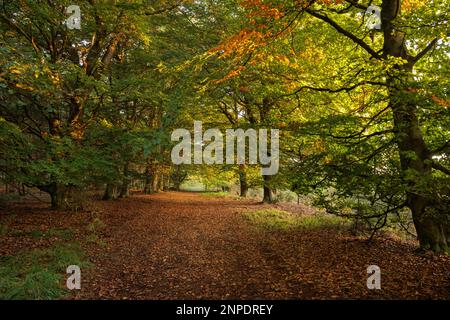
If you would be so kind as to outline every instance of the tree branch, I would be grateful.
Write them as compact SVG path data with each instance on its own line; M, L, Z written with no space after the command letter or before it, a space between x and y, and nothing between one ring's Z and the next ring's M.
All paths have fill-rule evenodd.
M359 3L358 0L344 0L348 3L352 5L352 6L365 11L368 9L368 6L364 5Z
M449 140L446 142L441 146L431 152L431 155L437 155L442 152L446 150L446 149L450 147L450 140Z
M351 40L370 54L373 58L377 59L381 59L381 56L369 46L369 45L352 33L348 31L343 28L333 20L327 16L325 15L320 14L310 9L306 9L306 13L307 12L311 15L327 23L332 26L335 30L345 36Z
M421 59L423 57L430 51L433 49L438 40L438 38L436 38L428 44L421 52L414 57L412 58L412 62L415 63Z
M368 85L373 85L386 86L386 84L381 82L371 81L363 81L358 83L357 83L348 87L343 87L335 89L325 88L320 88L309 86L303 86L299 88L293 92L288 94L281 95L281 97L285 97L297 94L306 89L309 90L321 92L335 93L344 92L348 92L355 89L360 86L370 84Z
M177 8L182 4L183 0L179 0L181 1L178 1L173 5L166 7L162 8L149 12L145 12L145 15L150 16L160 14L166 12L171 11Z
M433 162L432 164L432 168L436 169L436 170L440 171L445 174L450 175L450 169L447 168L440 164L436 162Z

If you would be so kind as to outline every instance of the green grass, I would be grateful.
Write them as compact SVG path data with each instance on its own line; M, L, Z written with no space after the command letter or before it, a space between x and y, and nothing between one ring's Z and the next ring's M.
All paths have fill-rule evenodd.
M20 300L24 299L41 300L57 299L69 291L64 287L63 279L65 278L66 268L70 265L76 265L87 268L90 265L84 261L83 252L79 245L74 243L67 244L56 244L51 247L21 251L17 254L13 256L0 257L0 299L3 300L9 299Z
M98 218L94 218L91 223L90 222L86 228L89 232L85 239L86 243L90 244L94 244L98 246L103 248L107 246L106 242L101 239L98 234L98 231L105 228L107 226L106 225L102 220Z
M9 226L6 224L0 224L0 237L2 236L6 236L8 234L9 230Z
M17 201L20 199L20 196L16 194L12 194L0 193L0 203L4 202Z
M314 229L333 228L337 229L346 228L349 226L349 222L342 218L330 215L322 214L303 216L294 214L286 211L274 209L267 209L263 210L244 212L244 217L253 223L267 229L277 230L300 229L309 230Z
M227 198L235 200L240 200L244 199L239 196L230 194L231 193L219 191L221 192L202 192L202 195L206 197L212 197Z
M91 233L86 237L85 241L90 244L94 244L100 247L105 248L107 245L107 243L101 239L100 238L96 233Z
M221 192L202 192L202 195L206 197L227 197L231 195L229 193L220 191Z
M92 222L87 226L87 230L91 232L95 232L106 227L106 225L102 220L98 218L94 218Z

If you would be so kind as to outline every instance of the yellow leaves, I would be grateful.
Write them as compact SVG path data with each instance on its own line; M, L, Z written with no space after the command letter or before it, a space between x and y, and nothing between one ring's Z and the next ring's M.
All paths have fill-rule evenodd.
M35 79L42 78L42 83L49 83L55 86L60 86L62 82L61 75L51 69L46 65L36 66L31 64L17 63L8 68L7 71L10 75L14 75L15 77L13 81L14 83L13 85L17 88L29 91L36 91L36 83Z
M83 130L79 129L75 129L77 130L74 130L70 132L70 136L75 140L79 140L78 141L82 139L83 138L83 134L84 134Z
M84 126L78 121L72 121L71 126L70 135L74 140L78 140L79 141L83 138L84 132Z
M100 121L100 125L105 126L103 127L109 128L109 129L113 127L113 125L106 119L101 119Z
M160 61L158 65L157 64L157 69L159 72L163 72L167 69L163 61Z
M18 83L14 86L17 88L29 91L33 91L34 89L32 87L25 84L19 83Z
M53 85L57 85L61 82L61 78L60 78L59 74L51 74L49 75L51 80L53 84Z
M426 4L425 1L421 0L403 0L402 6L402 10L407 12L410 11L415 10L421 7Z
M14 67L11 67L10 69L10 73L15 74L16 74L20 75L21 73L21 72L18 68Z
M322 152L326 151L325 145L324 144L322 140L319 139L314 142L313 147L314 151L318 152Z
M53 126L58 128L61 127L61 121L59 119L55 119L54 121L53 119L53 123L52 121Z
M276 59L282 63L283 65L288 66L290 65L290 60L285 55L281 55L281 54L276 56Z

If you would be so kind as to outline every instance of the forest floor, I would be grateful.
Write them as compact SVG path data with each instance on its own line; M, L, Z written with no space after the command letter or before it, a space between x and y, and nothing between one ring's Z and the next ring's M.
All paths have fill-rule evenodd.
M135 195L127 199L107 202L95 201L95 211L70 213L49 210L44 204L37 202L11 204L0 210L0 225L8 226L0 237L0 258L13 255L22 250L44 247L69 239L80 242L90 267L82 268L82 288L63 297L71 299L431 299L450 299L450 257L417 254L413 243L382 237L369 242L364 238L327 228L274 230L262 228L245 218L242 212L268 207L251 200L236 200L229 198L206 197L196 193L179 192L166 192L152 195ZM381 290L369 290L366 286L368 265L378 265L381 269ZM50 232L47 230L70 230L69 234L62 232Z

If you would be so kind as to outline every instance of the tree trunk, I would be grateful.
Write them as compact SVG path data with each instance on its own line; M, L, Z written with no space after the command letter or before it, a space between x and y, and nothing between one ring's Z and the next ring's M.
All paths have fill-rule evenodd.
M431 186L427 186L431 180L432 170L432 159L421 132L418 119L415 113L415 105L402 105L399 99L394 99L392 104L394 116L394 125L396 133L396 140L400 155L401 167L407 188L407 205L411 211L421 249L430 250L437 252L449 252L449 239L450 235L448 221L445 210L437 205L436 200L429 196L425 195L425 189L431 189Z
M430 184L432 172L432 164L433 160L430 152L423 137L416 111L416 106L414 102L409 102L407 87L408 81L411 76L415 60L408 53L405 44L405 33L395 29L394 21L400 13L400 0L384 0L382 6L382 16L384 39L383 51L385 59L391 56L402 58L409 63L395 66L400 74L387 74L387 80L390 96L390 106L393 113L396 143L399 151L402 175L407 186L406 195L406 204L411 210L419 242L422 249L438 252L449 252L450 229L447 214L444 208L440 209L432 195L426 195L426 191L432 188Z
M163 189L162 190L164 191L168 191L169 189L170 180L170 176L168 175L164 175L163 177L163 181L162 185Z
M62 184L54 182L47 185L40 185L36 187L41 191L48 193L50 195L51 203L51 208L54 209L65 209L67 205L67 187Z
M109 182L106 186L104 195L103 196L102 200L112 200L116 199L116 189L114 185L110 183Z
M159 185L160 177L158 173L157 172L153 172L152 179L151 183L153 192L158 192L159 190Z
M57 183L51 183L50 185L40 189L50 194L51 202L51 208L54 209L65 209L67 205L67 190L65 186L61 184Z
M264 176L263 177L264 183L263 192L264 190L263 199L262 203L273 203L273 198L272 189L271 189L269 184L271 179L271 176L266 175Z
M176 191L180 191L181 184L180 183L178 180L176 180L172 183L174 183L174 188Z
M157 192L159 192L163 191L164 185L164 174L160 174L159 177L159 179L157 185Z
M123 177L119 198L125 198L129 196L129 187L130 183L129 170L129 165L127 162L124 166Z
M26 194L26 188L25 184L21 183L19 186L19 195L21 196L25 196Z
M247 197L248 190L248 186L246 176L245 169L243 165L240 165L239 170L240 191L240 197Z
M145 177L145 181L144 192L146 194L151 194L152 192L152 172L151 167L149 164L146 169Z

